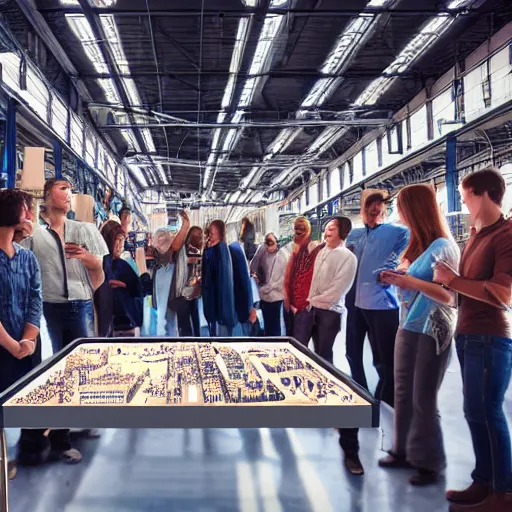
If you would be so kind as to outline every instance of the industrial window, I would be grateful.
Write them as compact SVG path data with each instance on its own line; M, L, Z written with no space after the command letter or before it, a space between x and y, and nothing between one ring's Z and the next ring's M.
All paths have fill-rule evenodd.
M330 186L329 189L329 193L331 197L341 192L341 176L342 170L345 166L342 168L336 168L331 171L329 175Z
M83 156L83 122L75 113L71 112L70 140L70 145L73 150L81 157Z
M51 125L53 129L62 139L67 141L68 110L66 104L56 95L52 95L52 108Z

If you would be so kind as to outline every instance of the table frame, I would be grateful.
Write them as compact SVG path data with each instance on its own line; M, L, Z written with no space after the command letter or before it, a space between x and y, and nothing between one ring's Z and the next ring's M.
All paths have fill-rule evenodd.
M91 338L77 339L56 354L47 359L0 395L0 512L8 512L8 466L5 428L261 428L292 427L299 428L364 427L375 428L379 426L380 416L380 403L349 377L296 340L288 337L260 338L131 338ZM235 404L191 406L176 405L156 406L105 405L47 406L5 406L5 403L30 383L81 345L103 343L116 344L167 343L203 343L224 341L230 343L288 343L312 360L335 378L350 388L370 405L345 406L333 405L270 405L263 403L244 405ZM350 407L352 420L348 421L339 414L346 407ZM262 410L269 413L273 408L286 409L286 414L262 414ZM180 411L179 415L169 414L171 406Z

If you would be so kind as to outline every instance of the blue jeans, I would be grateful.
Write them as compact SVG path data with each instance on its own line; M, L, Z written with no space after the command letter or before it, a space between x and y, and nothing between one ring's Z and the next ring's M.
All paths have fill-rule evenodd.
M94 312L92 300L86 301L70 301L66 303L43 303L43 311L52 345L53 352L56 353L76 339L81 338L94 337Z
M475 454L476 464L472 477L474 481L489 484L498 492L512 492L512 459L510 434L503 408L504 398L511 378L512 360L512 340L507 338L477 335L458 335L456 339L456 346L462 372L464 391L464 413L470 429Z

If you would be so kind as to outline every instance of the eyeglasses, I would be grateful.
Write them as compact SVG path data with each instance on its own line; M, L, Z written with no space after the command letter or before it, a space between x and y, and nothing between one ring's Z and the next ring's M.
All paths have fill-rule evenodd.
M265 240L265 245L269 246L273 246L276 245L275 241L273 240Z

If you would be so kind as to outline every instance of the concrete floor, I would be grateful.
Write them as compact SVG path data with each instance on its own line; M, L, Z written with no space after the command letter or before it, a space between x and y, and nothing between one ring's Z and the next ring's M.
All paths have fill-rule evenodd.
M468 483L473 464L473 455L468 429L463 418L460 374L457 360L453 358L440 394L440 404L448 462L445 480L430 488L416 489L408 484L409 471L384 471L377 466L377 461L392 442L392 413L383 408L381 429L361 431L361 457L367 473L363 478L352 477L345 472L335 430L320 429L272 429L138 430L104 430L99 440L79 440L77 445L85 455L82 464L72 466L56 463L37 468L20 468L17 477L9 486L11 510L15 512L320 512L435 512L449 510L444 498L444 489L464 487ZM349 370L344 358L344 343L341 335L335 344L335 363L345 371ZM375 385L376 378L368 352L366 360L370 381ZM508 417L512 423L512 394L510 389L506 406Z

